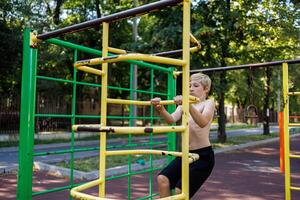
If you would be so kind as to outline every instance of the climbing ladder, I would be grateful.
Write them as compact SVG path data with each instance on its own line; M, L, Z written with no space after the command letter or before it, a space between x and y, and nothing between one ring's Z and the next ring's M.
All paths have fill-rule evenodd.
M97 125L73 125L72 128L75 131L81 131L100 132L100 145L99 152L100 156L99 163L99 179L84 184L74 188L70 191L72 196L79 199L105 199L105 182L106 156L137 154L154 154L178 156L182 157L182 193L164 199L189 199L189 164L198 158L197 154L189 154L189 141L188 118L189 103L193 103L197 102L197 98L189 96L189 78L190 68L189 64L190 56L190 52L200 49L200 43L190 33L190 0L177 1L179 0L168 0L153 3L151 8L150 4L136 8L136 10L141 10L145 9L149 12L161 7L154 8L156 4L163 2L170 6L174 6L180 3L183 3L183 22L182 59L167 58L161 56L175 53L169 52L147 55L148 54L127 53L125 50L109 47L109 21L103 20L102 25L103 29L102 34L102 57L92 59L77 61L74 65L77 69L101 76L101 122ZM143 105L151 105L151 101L138 101L115 99L108 98L107 92L108 68L108 63L114 63L128 60L137 60L164 64L176 66L182 68L182 90L183 102L182 106L183 110L182 125L175 126L127 127L106 126L107 122L107 104L113 103L116 104ZM173 131L181 133L182 137L182 152L177 152L153 150L129 150L107 151L106 146L106 133L119 134L146 134L165 133ZM83 190L99 185L99 193L98 197L84 193ZM162 101L161 103L165 105L170 104L175 104L175 101ZM101 71L90 66L102 64ZM120 54L113 56L108 56L108 51ZM196 44L196 47L190 48L190 41Z
M300 123L289 123L289 96L291 96L300 95L300 92L289 92L288 77L288 63L283 63L282 65L283 77L282 82L283 80L283 95L284 109L283 114L284 112L284 155L285 175L285 198L286 200L290 200L291 198L291 191L294 190L300 191L300 187L296 187L291 185L291 180L290 163L290 159L300 159L300 155L295 155L290 153L290 140L289 127L294 126L292 127L299 126L300 126Z

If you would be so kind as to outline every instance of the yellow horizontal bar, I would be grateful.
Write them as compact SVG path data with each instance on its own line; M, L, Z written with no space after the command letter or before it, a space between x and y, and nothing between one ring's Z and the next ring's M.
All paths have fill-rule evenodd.
M192 53L196 52L201 49L201 46L196 46L198 47L194 47L190 48L190 52Z
M71 196L77 199L92 200L113 200L115 199L104 198L93 196L94 195L85 194L81 192L80 191L88 189L95 186L100 183L99 179L97 179L97 180L89 182L77 187L72 188L70 194L71 192ZM163 198L157 199L160 200L180 200L185 199L185 195L182 193L180 194L171 196ZM82 186L85 185L85 188L83 189L82 190Z
M86 66L80 66L76 67L78 70L93 74L98 75L100 76L104 74L104 72L100 70Z
M292 190L296 190L300 191L300 187L295 187L291 186L290 189Z
M295 95L300 95L300 92L289 92L288 94L292 96Z
M134 53L130 54L126 54L111 56L107 57L97 58L86 60L79 61L75 62L74 66L76 67L86 65L96 65L104 63L111 63L128 60L138 60L150 62L166 64L180 66L182 66L186 64L186 61L177 59L169 58L158 56L143 54Z
M298 155L290 154L290 158L297 158L298 159L299 158L300 160L300 155Z
M77 199L94 200L110 200L106 198L102 198L94 196L87 194L86 194L79 192L90 188L91 188L100 184L104 182L102 181L105 179L96 179L98 180L91 181L76 187L72 188L70 193L72 197L76 198Z
M171 196L157 199L158 200L185 200L186 199L184 194L182 193L180 194Z
M108 51L114 53L121 54L125 54L128 52L125 50L111 47L108 47Z
M157 150L139 149L141 150L125 150L107 151L106 154L108 156L125 155L138 154L136 155L147 154L166 155L170 155L178 157L182 157L182 152L167 151ZM191 163L199 159L199 154L189 153L189 163Z
M142 127L134 127L114 126L110 126L90 125L73 125L72 128L75 131L81 131L100 132L105 132L117 134L138 134L153 133L157 133L176 132L180 132L184 131L186 127L181 125L182 126L162 126Z
M198 46L202 47L201 46L201 44L200 43L192 33L190 33L190 41Z
M151 101L142 101L132 100L116 99L107 98L107 103L116 104L133 105L144 105L149 106L151 105ZM160 102L161 105L168 105L175 104L174 100L165 100ZM190 103L197 103L199 102L199 98L192 96L190 96Z
M300 126L300 123L289 123L288 125L289 127L296 126Z

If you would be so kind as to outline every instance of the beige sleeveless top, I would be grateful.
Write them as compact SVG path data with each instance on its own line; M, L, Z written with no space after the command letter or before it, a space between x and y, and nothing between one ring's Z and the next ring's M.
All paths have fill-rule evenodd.
M194 150L206 147L211 145L209 139L209 134L214 112L213 111L209 121L206 126L202 128L197 124L195 122L191 116L190 114L189 117L189 136L190 134L189 141L189 148L190 150ZM203 112L205 106L213 106L213 108L209 108L214 111L214 101L209 99L202 102L195 104L194 105L194 106L198 111L202 113L202 110ZM174 113L171 114L174 119L176 122L181 119L182 113L182 106L178 106Z

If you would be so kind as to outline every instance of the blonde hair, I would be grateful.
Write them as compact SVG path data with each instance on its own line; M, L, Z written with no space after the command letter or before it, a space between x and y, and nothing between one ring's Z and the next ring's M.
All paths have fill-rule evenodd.
M195 73L197 74L193 74L190 76L190 80L192 81L196 81L198 82L209 92L211 88L211 80L209 76L205 74L201 73Z

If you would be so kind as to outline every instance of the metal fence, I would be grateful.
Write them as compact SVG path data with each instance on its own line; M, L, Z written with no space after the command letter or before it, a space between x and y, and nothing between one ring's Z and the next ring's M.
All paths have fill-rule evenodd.
M20 112L19 114L20 108L20 97L19 95L17 96L0 96L0 134L16 134L19 132L20 118Z

